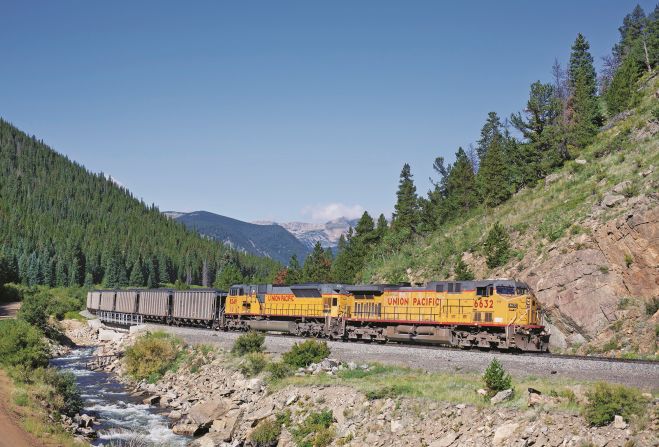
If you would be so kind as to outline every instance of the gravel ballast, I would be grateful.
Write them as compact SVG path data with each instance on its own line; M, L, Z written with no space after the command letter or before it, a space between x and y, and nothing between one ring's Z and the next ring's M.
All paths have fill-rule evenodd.
M427 371L446 372L469 372L482 373L492 359L497 358L503 365L506 370L516 377L537 376L557 377L587 381L609 381L651 390L659 389L659 363L627 363L602 360L587 360L576 358L557 358L545 355L523 354L511 354L494 352L470 351L448 348L421 347L412 345L351 343L328 341L332 357L345 362L377 362L422 369ZM163 330L181 337L189 344L211 344L229 350L240 333L215 331L207 329L176 327L153 324L146 324L147 330ZM265 346L268 353L278 354L288 351L294 343L302 341L302 338L289 336L267 336Z

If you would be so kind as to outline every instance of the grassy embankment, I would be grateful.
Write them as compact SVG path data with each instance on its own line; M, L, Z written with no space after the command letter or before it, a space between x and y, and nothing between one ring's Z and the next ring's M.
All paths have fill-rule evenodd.
M438 373L381 364L370 364L368 369L342 369L336 375L320 374L298 376L292 375L297 368L321 361L331 353L325 343L310 340L297 344L278 360L264 353L264 335L248 332L237 339L231 353L223 352L208 346L186 347L180 339L161 333L143 335L126 355L128 371L135 379L147 378L154 382L167 371L180 369L195 374L205 364L219 357L225 367L239 370L248 377L260 376L266 379L271 393L292 386L347 386L361 392L369 399L389 398L394 399L406 398L418 403L420 409L430 401L472 405L484 410L494 407L488 399L498 391L509 388L514 390L513 398L496 406L513 409L527 410L526 392L528 388L534 388L550 398L540 407L540 411L552 412L556 411L574 415L582 415L593 425L605 425L611 422L615 414L622 414L632 425L632 429L639 431L647 428L650 420L648 402L638 389L618 385L528 376L524 378L512 379L499 365L490 367L483 375L471 373ZM263 435L278 433L277 420L262 428ZM138 358L152 359L143 363L136 362ZM479 389L485 389L485 397L478 393Z
M74 375L67 373L62 373L48 366L49 351L48 346L52 341L63 340L57 328L57 321L69 315L76 315L82 306L84 293L83 289L51 289L43 287L30 288L13 285L5 285L3 290L5 299L22 301L22 306L16 319L0 321L0 366L12 380L11 401L7 403L8 407L17 414L24 430L45 442L68 447L81 444L57 422L63 415L72 416L81 410L81 400L76 388Z

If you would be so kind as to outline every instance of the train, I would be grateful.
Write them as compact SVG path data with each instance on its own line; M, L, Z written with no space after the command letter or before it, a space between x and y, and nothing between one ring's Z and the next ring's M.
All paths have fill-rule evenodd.
M433 281L420 286L384 284L364 284L358 285L317 283L282 286L270 284L234 284L226 291L211 289L172 290L166 289L92 290L87 295L87 309L102 320L130 324L145 322L204 327L228 331L257 331L286 333L299 336L349 341L415 343L507 351L548 352L550 333L544 324L538 302L529 287L522 281L500 280Z

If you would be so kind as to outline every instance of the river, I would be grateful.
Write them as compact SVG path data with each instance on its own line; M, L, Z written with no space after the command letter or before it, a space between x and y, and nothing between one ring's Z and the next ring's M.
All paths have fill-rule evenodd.
M74 349L70 354L51 360L51 365L61 370L70 371L75 375L80 393L83 400L84 413L95 416L99 419L100 424L93 425L99 436L91 442L94 446L120 446L132 439L141 439L158 446L173 447L184 447L191 439L186 437L175 435L169 427L168 420L163 411L158 408L142 403L140 399L130 396L123 385L110 374L105 372L91 371L85 368L85 364L93 355L94 347Z

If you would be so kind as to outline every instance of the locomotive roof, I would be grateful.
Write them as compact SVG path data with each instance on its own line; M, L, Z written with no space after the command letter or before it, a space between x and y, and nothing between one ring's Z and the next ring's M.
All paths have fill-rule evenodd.
M487 279L483 280L459 281L431 281L422 286L412 286L396 284L364 284L352 285L328 283L309 283L297 284L286 286L281 286L269 284L236 284L231 286L231 288L243 288L259 294L288 294L293 293L293 290L309 290L313 289L321 291L324 294L340 293L363 294L380 294L387 290L415 291L422 290L435 289L439 285L443 285L446 291L448 284L461 284L462 290L473 290L477 287L496 286L504 286L520 288L530 288L526 283L519 281L507 279Z

